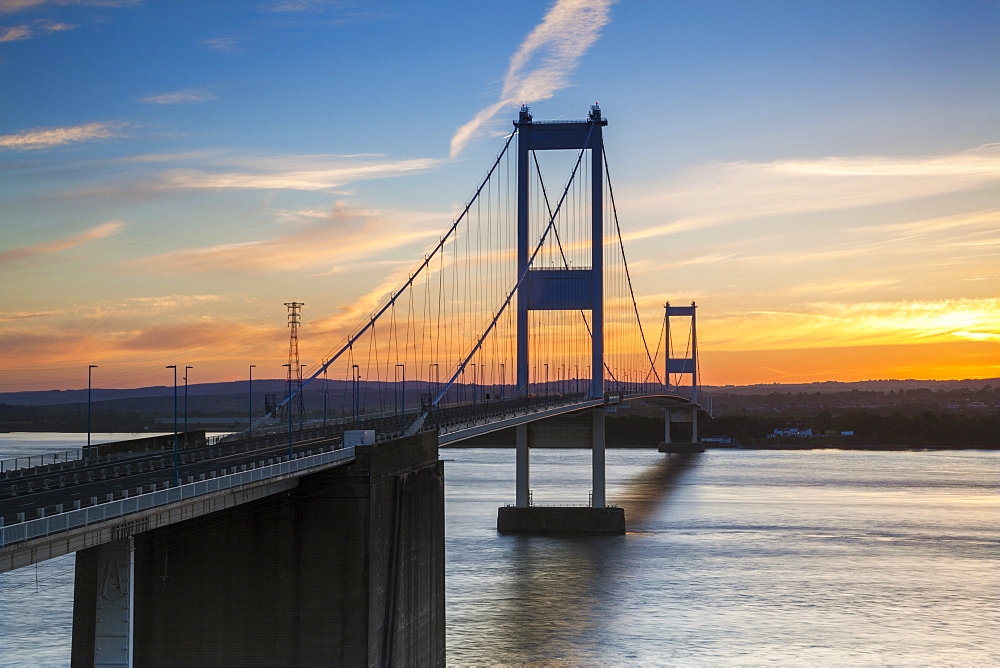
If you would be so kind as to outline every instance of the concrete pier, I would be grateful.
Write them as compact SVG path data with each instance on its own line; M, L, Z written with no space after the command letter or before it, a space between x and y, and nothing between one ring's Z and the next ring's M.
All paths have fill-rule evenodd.
M293 489L230 509L131 536L116 544L78 551L72 662L74 666L113 665L105 656L112 648L118 657L126 647L135 665L231 666L240 665L444 665L444 509L443 464L438 461L436 434L428 433L356 449L357 461L352 465L307 476ZM104 609L113 604L120 619L109 625ZM131 564L131 570L101 568L111 561ZM120 628L131 628L130 638L121 638Z
M523 507L510 506L498 508L497 529L499 533L508 534L524 533L533 534L624 534L626 529L625 524L624 509L615 507L555 507L541 506Z

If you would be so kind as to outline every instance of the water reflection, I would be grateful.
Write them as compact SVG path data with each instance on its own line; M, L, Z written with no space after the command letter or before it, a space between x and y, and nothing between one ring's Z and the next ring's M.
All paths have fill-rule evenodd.
M493 660L515 663L532 656L532 665L588 665L594 662L593 648L607 632L607 619L631 613L622 609L623 598L614 594L617 590L633 586L635 581L630 572L633 560L627 536L522 536L500 536L505 543L503 561L496 565L504 571L495 593L494 619L498 653ZM698 464L698 455L668 454L625 482L616 491L614 502L625 509L626 521L631 533L654 517L684 475Z
M641 531L656 514L687 473L698 466L703 456L701 453L680 453L667 455L627 481L615 497L615 503L625 509L626 523L629 532Z

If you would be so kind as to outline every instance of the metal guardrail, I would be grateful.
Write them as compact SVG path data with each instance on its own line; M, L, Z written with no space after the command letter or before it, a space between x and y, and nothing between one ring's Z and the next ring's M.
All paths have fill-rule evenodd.
M575 397L570 399L559 398L548 401L540 400L536 403L526 405L506 407L501 410L492 410L487 413L481 413L470 416L460 416L447 420L440 421L437 425L442 435L469 428L470 423L474 426L490 424L496 422L502 422L509 418L519 417L542 412L553 409L587 403ZM456 426L460 429L451 429Z
M0 460L0 474L17 470L77 461L84 459L84 448L79 448L61 451L11 458ZM110 455L94 455L87 460L92 463L110 462L128 458L134 453L118 453ZM206 447L211 447L223 443L230 434L226 433L206 438ZM141 454L153 454L170 452L170 449L160 451L145 451ZM109 443L94 443L94 447ZM112 443L118 443L123 441L113 441Z
M130 497L4 526L2 517L0 517L0 548L15 543L87 525L208 493L218 491L317 466L354 457L355 453L353 447L311 455L301 456L295 459L207 479Z
M83 459L83 449L73 449L69 450L61 451L0 460L0 473L50 464L56 464Z

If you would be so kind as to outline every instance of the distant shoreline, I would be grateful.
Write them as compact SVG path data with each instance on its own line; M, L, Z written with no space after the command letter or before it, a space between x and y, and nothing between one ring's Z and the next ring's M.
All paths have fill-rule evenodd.
M868 451L923 451L978 450L993 451L1000 450L1000 446L995 447L973 446L922 446L900 445L856 445L846 444L838 445L817 443L813 444L779 443L772 445L751 445L708 443L699 444L707 450L845 450ZM442 449L494 448L501 449L514 449L514 444L470 444L454 443L438 446ZM657 449L659 445L617 445L607 444L605 448L609 450L628 449L640 449L644 450ZM578 449L585 450L590 448L578 448L559 446L551 446L539 445L530 449ZM683 441L677 444L684 445Z

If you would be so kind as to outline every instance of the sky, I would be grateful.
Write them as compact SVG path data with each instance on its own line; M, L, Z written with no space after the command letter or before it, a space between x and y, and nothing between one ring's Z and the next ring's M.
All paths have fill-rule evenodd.
M328 351L336 332L321 325L336 314L365 314L391 276L414 266L467 202L525 102L537 119L583 119L596 101L607 119L605 147L638 303L650 332L657 332L664 302L697 302L702 381L714 385L898 378L945 379L1000 377L1000 0L837 0L569 0L503 3L291 0L0 0L0 391L82 388L92 363L95 387L169 385L167 364L193 365L192 383L242 379L253 362L257 377L281 378L288 345L285 302L304 302L300 340L304 362Z

